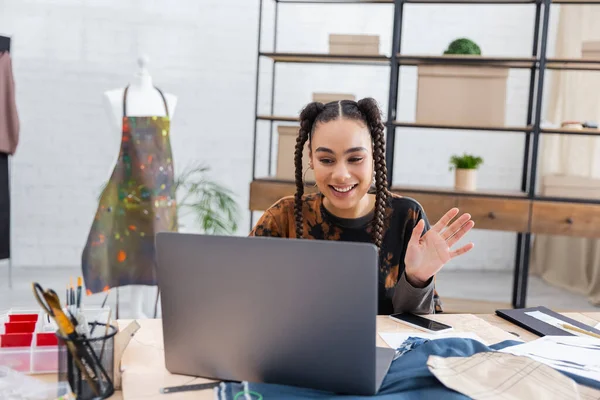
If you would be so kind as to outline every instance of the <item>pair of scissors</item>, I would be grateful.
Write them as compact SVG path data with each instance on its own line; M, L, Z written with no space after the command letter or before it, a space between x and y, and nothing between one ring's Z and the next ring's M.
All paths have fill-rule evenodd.
M35 298L44 311L52 317L56 322L60 331L63 335L68 336L74 332L75 327L71 321L62 310L59 297L53 289L44 290L40 284L35 281L32 285Z
M79 336L75 330L75 326L63 311L57 294L53 289L44 290L39 283L35 282L32 285L35 298L40 305L55 321L61 334L69 340L65 340L67 347L71 353L74 361L95 394L99 396L99 389L95 379L97 375L92 367L95 363L94 359L89 353L86 347L80 342L78 342Z

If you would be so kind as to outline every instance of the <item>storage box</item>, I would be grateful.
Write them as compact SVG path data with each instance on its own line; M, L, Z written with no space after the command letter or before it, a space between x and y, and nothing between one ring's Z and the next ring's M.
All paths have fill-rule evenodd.
M298 126L292 126L280 125L278 128L278 150L276 176L278 179L295 181L295 171L294 158L296 143L296 141L300 127ZM308 142L307 140L303 154L303 174L309 164ZM305 176L306 182L314 182L314 174L312 169L308 169Z
M582 55L581 57L585 59L600 59L600 41L584 41L582 44Z
M358 35L336 34L329 34L329 53L339 55L380 55L379 50L380 41L378 35Z
M471 66L437 65L420 65L418 69L418 83L416 117L416 122L424 124L475 125L501 127L505 125L505 115L508 68L495 68Z
M590 199L600 199L600 179L570 175L557 175L547 175L542 178L542 185L541 190L543 195L547 196L568 197Z
M313 93L313 101L320 102L325 104L330 102L342 100L350 100L355 101L355 97L353 94L335 93Z
M54 373L58 371L59 354L58 341L55 332L43 328L48 321L46 313L41 310L23 309L12 309L5 313L0 315L0 366L6 366L18 372L29 374ZM97 318L102 312L106 312L110 308L82 308L87 320Z

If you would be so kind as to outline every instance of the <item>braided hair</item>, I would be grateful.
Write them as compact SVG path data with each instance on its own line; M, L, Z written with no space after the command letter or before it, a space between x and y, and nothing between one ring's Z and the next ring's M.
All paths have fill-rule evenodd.
M373 145L373 154L375 177L376 199L372 231L374 244L380 249L383 239L385 208L389 195L387 177L387 169L385 159L385 149L384 126L381 120L381 113L377 102L371 98L366 98L357 102L349 100L336 101L325 104L318 102L309 103L302 111L300 115L300 127L295 150L295 181L296 185L295 202L295 222L297 238L301 238L303 234L302 207L302 197L304 193L303 170L302 157L305 143L310 140L315 127L318 123L324 123L341 118L361 121L369 128Z

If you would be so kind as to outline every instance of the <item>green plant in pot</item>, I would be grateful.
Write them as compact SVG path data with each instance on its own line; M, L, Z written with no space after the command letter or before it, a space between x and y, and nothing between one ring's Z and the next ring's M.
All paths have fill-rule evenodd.
M483 165L483 161L482 157L464 153L463 155L453 155L450 159L450 170L455 169L455 188L458 190L472 191L476 190L476 186L477 170L482 163Z
M466 38L458 38L451 42L448 47L444 52L444 55L481 55L481 48L473 40Z

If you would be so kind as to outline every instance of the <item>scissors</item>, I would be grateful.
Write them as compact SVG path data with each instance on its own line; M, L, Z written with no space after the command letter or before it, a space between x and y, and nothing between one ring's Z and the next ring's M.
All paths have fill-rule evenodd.
M75 331L75 326L62 310L59 298L56 292L52 289L44 290L39 283L34 282L32 285L33 287L34 295L37 301L47 314L49 314L56 322L60 331L64 336L68 336Z
M84 343L76 340L80 338L75 330L75 326L63 311L57 294L53 289L44 290L39 283L35 282L32 285L35 298L43 309L47 313L54 319L58 327L60 333L69 340L65 340L66 345L73 357L74 361L95 394L99 396L99 388L94 378L98 378L93 367L96 363L90 353Z

